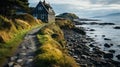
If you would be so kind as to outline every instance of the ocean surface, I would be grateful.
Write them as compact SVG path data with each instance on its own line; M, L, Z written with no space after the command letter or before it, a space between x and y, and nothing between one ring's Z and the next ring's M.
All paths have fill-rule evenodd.
M95 40L97 44L94 44L94 45L99 47L100 49L101 50L107 52L110 50L115 50L116 52L115 51L113 60L118 61L120 62L120 59L119 61L116 57L116 55L120 54L120 29L115 29L112 27L119 26L120 26L120 18L119 17L117 18L112 19L108 18L98 18L102 21L85 21L88 23L92 22L103 23L105 22L108 23L106 22L111 23L115 23L115 25L84 25L86 24L82 25L75 25L78 27L84 27L86 29L87 35L94 39ZM112 44L114 45L110 47L111 48L104 47L104 45L105 43ZM95 31L89 31L89 29L95 29ZM112 40L104 40L104 38L108 38ZM105 37L101 37L104 35L105 35Z

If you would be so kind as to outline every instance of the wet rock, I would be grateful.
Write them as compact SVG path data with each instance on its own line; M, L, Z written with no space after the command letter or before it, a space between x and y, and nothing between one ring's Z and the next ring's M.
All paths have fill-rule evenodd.
M10 58L10 61L13 61L17 59L19 57L16 56L14 56Z
M120 67L120 62L118 61L111 61L115 66L113 67Z
M96 49L94 53L99 55L103 55L104 53L105 52L98 50L100 49Z
M113 23L99 23L99 25L116 25Z
M90 55L89 52L84 50L83 53L84 55L88 55L89 56Z
M69 53L72 57L73 53L69 51L68 53Z
M11 67L22 67L22 66L18 64L15 64Z
M105 43L104 46L110 48L108 47L112 47L107 43Z
M74 55L73 58L77 59L79 57L76 55Z
M103 39L106 40L110 40L112 39L106 38Z
M69 44L69 46L72 46L74 44Z
M33 56L28 56L28 58L33 58Z
M112 46L113 46L113 44L109 44Z
M17 62L20 63L24 60L22 59L18 59Z
M88 31L95 31L95 29L91 29Z
M120 29L120 26L116 26L116 27L113 28L115 29Z
M80 64L80 67L88 67L88 65L86 64Z
M76 50L72 49L69 49L70 52L74 52Z
M110 53L115 53L115 50L109 50Z
M85 29L81 29L76 27L77 28L72 28L72 30L80 34L85 35L87 33L83 30Z
M94 36L97 37L97 35Z
M82 60L83 59L87 59L87 56L85 55L81 55Z
M120 61L120 54L116 56Z
M25 53L20 53L21 56L25 56L27 54Z
M15 62L10 62L6 65L9 67L12 67L14 63Z
M82 48L82 46L81 45L77 45L77 48Z
M91 47L96 47L92 44L88 45Z
M26 64L28 64L32 62L34 60L32 59L27 59Z
M105 37L105 35L102 35L102 37Z
M95 33L91 33L89 34L93 34Z
M20 47L23 49L26 49L26 47L24 46Z
M119 47L120 47L120 45L116 45Z
M75 39L71 39L71 42L75 42Z
M80 54L82 53L77 49L76 48L74 53L79 55Z
M105 53L104 56L104 58L113 58L113 54L111 53Z

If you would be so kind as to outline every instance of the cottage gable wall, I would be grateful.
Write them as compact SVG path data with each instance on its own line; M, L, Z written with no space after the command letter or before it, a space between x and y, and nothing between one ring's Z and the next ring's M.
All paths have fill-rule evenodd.
M44 22L55 22L55 14L51 6L48 4L44 2L42 2L40 1L38 5L36 7L33 12L33 16L38 19L42 20Z

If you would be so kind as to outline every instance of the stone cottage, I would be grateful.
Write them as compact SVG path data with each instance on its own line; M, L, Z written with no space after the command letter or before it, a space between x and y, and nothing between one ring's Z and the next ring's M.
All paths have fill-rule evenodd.
M46 3L46 1L45 0L43 1L44 2L40 1L33 11L33 16L38 19L42 20L42 21L47 23L51 22L55 22L55 13L51 6L49 5L51 4Z

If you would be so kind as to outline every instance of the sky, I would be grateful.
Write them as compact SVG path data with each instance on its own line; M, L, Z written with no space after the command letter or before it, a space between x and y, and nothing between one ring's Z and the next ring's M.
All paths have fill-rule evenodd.
M46 0L47 3L50 3L54 10L55 10L56 14L58 14L66 12L74 13L78 15L79 17L83 17L83 18L87 17L91 17L105 15L112 13L115 13L120 12L120 0ZM38 3L40 0L33 0L29 0L30 6L35 7ZM41 0L42 1L44 0Z

